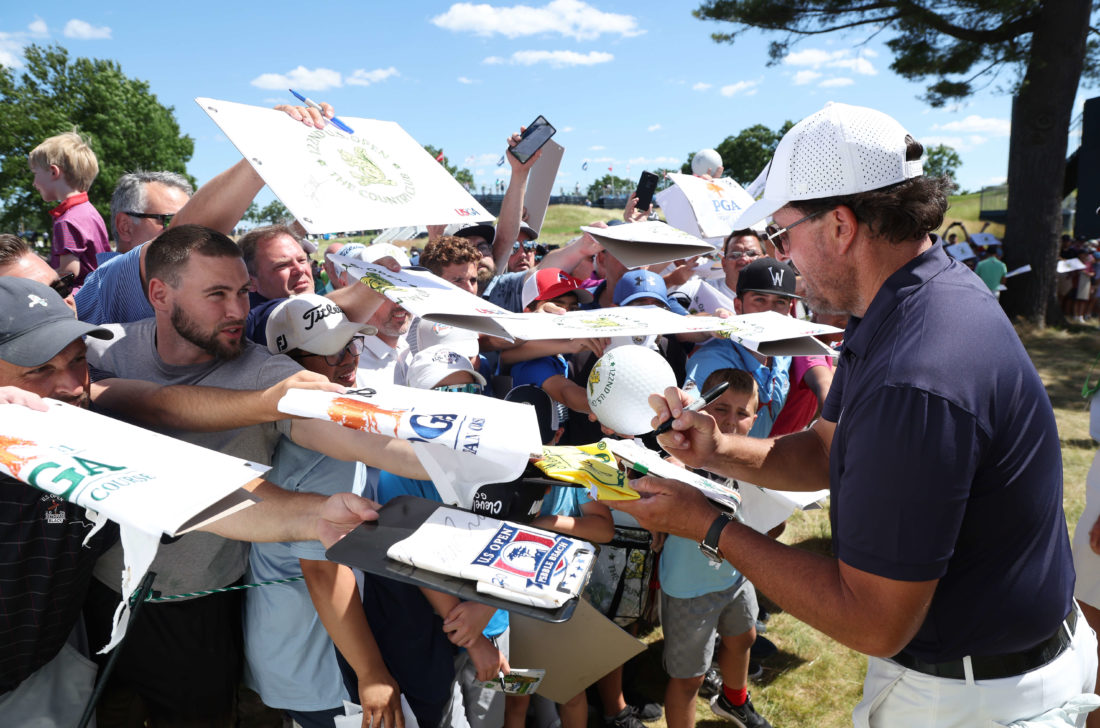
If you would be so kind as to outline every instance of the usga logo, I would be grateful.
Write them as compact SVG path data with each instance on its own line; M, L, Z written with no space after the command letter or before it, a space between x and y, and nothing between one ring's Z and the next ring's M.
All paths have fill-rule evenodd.
M135 473L124 475L112 475L112 473L128 470L127 466L113 465L73 455L69 463L50 461L40 462L28 473L27 482L31 485L72 502L87 493L87 500L96 502L105 500L114 492L125 486L153 480L153 476L141 473Z

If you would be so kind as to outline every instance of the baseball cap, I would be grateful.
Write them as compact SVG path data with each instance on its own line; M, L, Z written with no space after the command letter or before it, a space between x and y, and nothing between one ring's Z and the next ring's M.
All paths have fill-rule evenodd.
M921 160L906 161L906 138L909 134L896 120L877 110L829 101L824 108L796 124L781 139L766 170L767 177L763 197L747 209L734 224L734 228L746 228L768 217L789 202L855 194L889 186L923 174Z
M539 233L531 226L525 222L520 222L520 235L526 234L528 240L534 240L539 237Z
M466 238L475 236L484 238L491 246L495 236L495 229L493 225L485 223L453 223L444 228L444 235L452 235Z
M485 378L474 369L469 359L461 354L452 350L446 345L437 345L421 349L410 361L406 376L406 386L422 389L432 389L447 376L458 371L465 371L472 375L476 381L484 387L486 383Z
M349 321L340 307L329 299L319 295L307 293L266 303L250 329L252 338L267 347L272 354L278 354L297 349L313 354L332 355L341 351L356 334L372 335L378 333L375 327Z
M522 308L526 309L528 305L534 301L553 299L566 293L576 293L579 303L590 303L593 299L592 294L581 286L581 282L558 268L544 268L537 270L524 281L521 297Z
M683 316L687 313L678 302L671 300L668 296L666 284L661 276L650 270L640 269L626 272L616 285L613 294L613 302L619 306L625 306L640 298L649 297L664 302L667 308Z
M471 330L434 322L421 318L417 325L415 337L408 337L415 340L414 355L420 351L434 346L445 345L448 349L469 358L479 354L479 338L477 333Z
M374 263L384 257L393 257L401 267L408 267L411 262L406 252L401 248L389 243L378 243L367 246L355 243L344 246L339 252L340 255L356 259L368 263Z
M88 335L101 339L109 339L114 336L110 330L80 321L56 291L44 284L27 278L4 276L0 278L0 360L22 367L37 367L47 362L80 337Z
M796 273L786 264L770 257L764 257L757 259L742 269L738 276L736 292L739 297L746 292L755 292L773 294L790 298L802 298L795 295L796 285Z

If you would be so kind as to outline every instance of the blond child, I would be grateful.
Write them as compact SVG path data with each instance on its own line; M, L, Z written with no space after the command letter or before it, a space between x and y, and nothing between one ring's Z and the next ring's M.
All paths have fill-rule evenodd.
M28 156L30 169L34 176L33 185L45 201L61 201L50 213L54 220L52 229L50 265L62 276L73 274L73 286L81 286L87 274L97 267L97 254L111 252L107 232L102 216L88 200L87 192L99 171L96 156L84 138L74 132L67 132L47 139L32 150Z

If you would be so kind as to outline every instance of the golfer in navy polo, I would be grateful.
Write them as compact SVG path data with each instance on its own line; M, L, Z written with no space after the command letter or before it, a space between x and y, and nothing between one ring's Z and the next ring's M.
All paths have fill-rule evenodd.
M1063 509L1060 445L1049 397L1007 318L980 279L947 256L935 235L946 209L946 180L922 176L922 148L895 120L873 109L831 104L794 126L782 139L770 164L764 196L736 224L742 228L771 216L767 234L781 255L790 256L804 279L808 307L817 312L850 314L845 343L821 419L809 430L765 441L719 434L710 415L685 411L688 398L676 389L651 400L661 421L674 416L673 430L660 440L668 452L690 465L772 488L791 490L831 489L832 557L796 550L722 516L695 491L658 478L636 481L647 498L614 505L634 515L644 527L697 539L704 551L727 559L783 609L839 641L870 656L863 700L853 712L856 726L987 726L1043 718L1043 725L1083 725L1096 678L1096 640L1072 598L1074 576Z

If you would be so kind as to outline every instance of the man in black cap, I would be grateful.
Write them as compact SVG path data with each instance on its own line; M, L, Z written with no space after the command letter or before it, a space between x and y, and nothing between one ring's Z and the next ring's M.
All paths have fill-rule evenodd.
M5 475L0 475L0 612L6 616L0 623L0 713L8 725L75 725L94 683L95 667L84 657L88 652L80 614L96 559L118 540L118 528L110 523L82 546L92 528L84 509ZM90 385L83 336L111 339L111 331L80 321L53 288L29 278L0 276L0 402L45 409L40 397L49 397L87 408L96 395L108 391L109 384ZM262 540L317 538L320 516L342 531L371 516L371 502L358 498L304 499L263 483L256 490L268 503L225 518L208 528L226 537ZM175 421L188 420L184 426L216 426L227 395L237 397L244 393L196 387L162 388L142 382L113 382L133 395L156 401ZM4 438L0 437L0 463L6 459ZM286 516L301 507L311 515ZM325 537L335 541L332 530Z
M765 357L731 340L715 338L698 348L688 360L684 390L697 390L713 371L726 368L740 369L750 372L757 381L760 401L757 420L749 434L753 437L767 437L788 393L791 358L783 356ZM792 301L800 297L795 295L796 274L788 265L773 258L765 257L754 261L742 269L737 280L737 297L734 302L735 313L739 315L772 311L788 316Z

